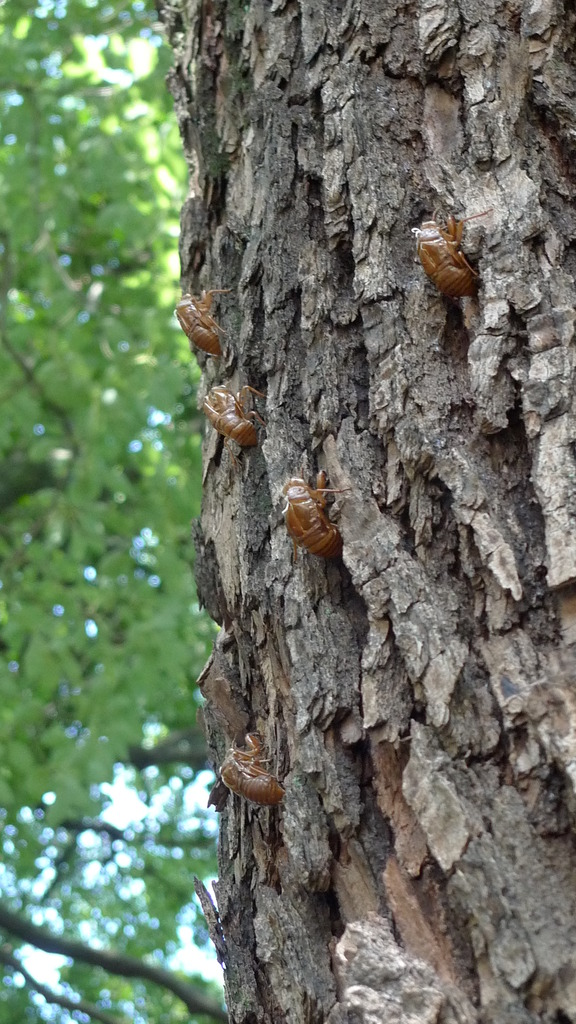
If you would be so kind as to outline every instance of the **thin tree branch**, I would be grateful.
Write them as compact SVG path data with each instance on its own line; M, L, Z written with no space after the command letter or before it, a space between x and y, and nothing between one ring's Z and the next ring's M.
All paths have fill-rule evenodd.
M83 832L90 830L109 840L109 850L103 855L92 850L90 852L91 859L96 860L103 866L113 857L113 842L118 841L137 848L145 847L150 850L150 843L156 848L164 847L168 849L175 848L198 850L212 849L212 841L206 836L166 835L162 833L133 833L127 836L127 830L123 830L100 820L86 817L75 819L65 819L59 823L59 828L65 829L73 835L54 860L52 866L55 875L45 889L42 899L44 904L53 894L55 890L62 882L64 871L69 869L74 870L73 859L78 852L78 838ZM154 878L161 877L149 866L147 870ZM189 893L183 888L182 895L188 900Z
M47 929L36 926L11 911L0 902L0 927L5 928L10 934L47 952L56 953L99 967L112 974L149 981L170 991L181 1000L192 1014L204 1014L218 1021L227 1021L227 1014L218 1004L172 972L163 968L154 966L125 954L94 949L80 942L55 935Z
M0 961L23 976L29 988L41 995L49 1002L71 1011L82 1012L95 1021L100 1021L100 1024L128 1024L128 1020L125 1016L121 1018L113 1017L103 1011L91 1002L80 999L75 1001L64 995L55 992L44 984L37 981L16 957L9 953L6 945L0 947Z
M77 819L65 819L59 823L59 827L63 828L69 831L79 834L85 831L93 831L100 834L106 834L112 842L118 840L126 842L126 838L125 831L111 824L98 819L85 817Z
M84 279L75 279L70 276L60 262L56 251L53 245L52 237L44 224L39 236L33 246L32 251L36 256L44 250L47 254L49 262L55 272L60 279L65 288L73 294L81 291L85 283Z
M116 827L96 819L86 818L77 819L65 819L58 826L74 834L73 838L67 842L53 864L54 876L44 892L43 901L47 901L61 882L64 870L70 868L71 862L78 849L78 838L83 832L90 830L107 837L110 843L110 851L102 864L110 860L112 856L112 841L120 841L127 842L125 833Z
M77 848L77 836L68 842L53 863L54 876L51 882L47 886L42 898L44 903L52 896L56 888L61 884L63 875L70 867L70 863Z

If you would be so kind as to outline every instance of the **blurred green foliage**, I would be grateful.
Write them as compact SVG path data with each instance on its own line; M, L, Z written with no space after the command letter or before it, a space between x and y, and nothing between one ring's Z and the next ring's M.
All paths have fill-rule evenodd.
M215 870L213 824L190 799L195 770L203 765L195 680L211 645L212 626L198 608L191 566L190 518L200 512L200 425L194 395L199 372L172 314L178 292L178 215L187 187L186 166L164 77L171 61L149 2L109 0L12 0L0 7L0 397L3 427L0 437L0 817L3 849L0 896L14 911L70 935L170 966L173 960L194 972L193 949L181 960L182 935L207 943L191 899L193 874L205 877ZM74 963L63 971L73 989L138 1023L189 1020L172 996ZM111 801L105 786L115 773L139 790L144 806L140 823L120 834L89 829ZM69 1011L32 999L7 970L0 993L0 1020L73 1021ZM176 730L186 730L195 753L188 764L129 769L130 748L155 745Z

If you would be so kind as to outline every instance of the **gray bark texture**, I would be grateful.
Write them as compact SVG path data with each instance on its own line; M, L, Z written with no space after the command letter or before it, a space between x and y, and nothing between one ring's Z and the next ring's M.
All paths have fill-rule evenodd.
M170 82L190 170L190 193L182 212L182 289L232 288L215 300L215 317L225 330L223 359L198 356L204 371L200 401L214 384L262 389L260 443L234 461L211 426L205 434L203 512L194 532L200 597L222 630L200 682L207 700L203 720L216 766L246 731L257 732L287 793L279 808L258 807L230 793L222 813L217 894L229 1014L234 1023L517 1024L576 1022L576 488L576 382L574 328L576 300L576 14L572 0L186 0L178 8L162 0L161 16L176 54ZM301 471L311 484L324 468L332 488L349 488L328 506L345 542L341 561L294 553L282 516L282 486ZM425 276L411 231L437 211L439 220L492 211L465 226L462 249L479 274L478 297L450 300Z

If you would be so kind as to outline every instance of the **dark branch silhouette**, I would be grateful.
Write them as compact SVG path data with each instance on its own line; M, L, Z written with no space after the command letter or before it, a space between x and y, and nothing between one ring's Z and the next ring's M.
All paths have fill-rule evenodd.
M218 1004L172 972L163 968L154 966L125 954L92 948L80 942L55 935L47 929L36 926L8 909L5 905L0 903L0 927L22 940L47 952L60 954L85 963L97 966L110 973L124 977L137 978L157 984L171 992L181 1000L192 1014L204 1014L220 1021L227 1021L227 1014Z
M171 763L183 763L199 771L208 767L206 743L204 738L197 727L174 731L152 747L134 746L129 747L128 753L131 764L139 770L150 766Z
M39 490L56 486L57 482L53 465L47 461L37 463L29 460L23 452L14 452L9 459L3 460L0 464L0 510L4 510L14 504L24 495L31 494Z
M124 1016L120 1018L111 1016L89 1001L80 999L75 1001L64 995L55 992L45 985L37 981L16 957L11 954L6 946L0 946L0 962L22 975L28 987L44 997L46 1001L71 1011L80 1011L101 1024L127 1024L127 1020Z
M87 831L92 831L99 834L107 835L111 841L126 841L126 836L125 831L107 822L94 818L84 817L77 819L64 819L59 823L59 827L78 834Z

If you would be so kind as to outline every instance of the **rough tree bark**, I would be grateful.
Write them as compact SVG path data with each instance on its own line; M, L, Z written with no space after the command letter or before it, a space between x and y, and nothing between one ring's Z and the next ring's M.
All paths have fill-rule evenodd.
M576 772L576 549L574 308L575 304L576 14L563 0L338 0L184 0L180 8L163 2L161 13L176 55L170 82L190 167L191 191L182 214L182 287L231 287L215 314L225 330L225 359L202 361L204 391L218 382L266 391L264 440L235 467L210 427L205 440L203 514L195 534L201 599L223 630L201 681L207 700L205 723L216 765L247 728L260 734L287 792L280 809L257 808L231 796L222 815L217 896L225 943L227 1000L233 1021L493 1022L499 1024L576 1021L576 852L573 836ZM283 483L302 468L309 479L324 467L333 487L349 487L330 511L344 535L344 559L331 563L304 553L295 564L280 509ZM463 248L481 273L478 299L449 300L437 291L416 259L412 229L433 214L467 216L492 208L490 215L467 225Z

